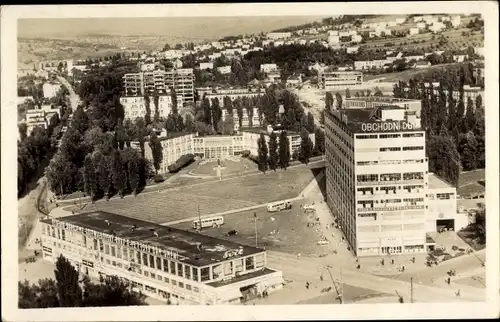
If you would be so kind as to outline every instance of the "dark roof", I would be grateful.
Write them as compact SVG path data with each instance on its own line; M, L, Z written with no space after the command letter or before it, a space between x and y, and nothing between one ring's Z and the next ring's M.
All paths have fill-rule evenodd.
M243 254L240 256L247 256L265 251L259 248L243 245L229 241L208 236L193 232L156 224L112 213L101 211L96 211L57 218L58 220L103 233L109 234L113 231L118 238L139 242L165 250L174 249L178 251L180 261L198 267L220 262L225 260L223 257L227 250L243 248ZM198 244L202 244L202 251L198 250ZM42 221L51 224L50 218ZM156 237L153 232L157 233L160 237ZM132 230L134 224L136 228Z

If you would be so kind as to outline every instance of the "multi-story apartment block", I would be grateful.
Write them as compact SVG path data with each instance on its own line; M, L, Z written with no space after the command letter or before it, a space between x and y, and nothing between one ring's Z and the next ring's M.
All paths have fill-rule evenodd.
M262 125L259 116L258 108L253 108L253 112L250 118L247 109L243 108L242 111L242 119L241 123L242 127L261 127ZM234 124L234 129L237 130L239 129L239 122L240 124L238 112L236 108L233 108L232 113ZM226 108L222 108L222 121L226 120L229 114ZM221 103L221 107L223 107L222 105Z
M320 83L320 87L324 89L329 89L333 88L338 89L345 89L351 86L362 85L363 81L363 73L356 71L346 71L342 72L338 71L331 72L323 72L319 75Z
M204 305L223 304L239 304L247 294L262 294L265 290L269 294L281 289L284 281L281 272L268 268L265 250L170 227L160 225L112 213L98 211L42 220L42 252L44 260L55 263L60 255L66 257L79 273L94 278L109 276L117 276L129 282L135 291L140 291L146 295L173 304L200 304Z
M204 91L205 97L211 101L216 98L218 99L221 107L224 107L224 97L229 97L233 101L238 98L242 98L245 97L249 98L261 96L266 93L255 91L251 91L247 89L216 89L214 90L210 90Z
M53 108L49 105L43 105L40 109L36 108L37 109L28 109L26 112L25 122L27 126L27 134L29 136L35 127L41 127L47 129L51 121L51 119L57 115L59 118L61 117L59 108Z
M134 120L138 117L145 117L146 113L146 109L144 96L125 96L120 98L120 102L124 109L124 118ZM172 109L172 99L170 95L163 95L158 97L158 111L160 117L167 118ZM155 106L153 97L150 97L150 103L151 117L153 117L155 110Z
M347 240L357 256L362 256L416 252L424 252L426 248L426 219L425 215L428 162L425 153L425 131L415 124L408 121L404 108L393 106L380 106L373 108L350 108L325 111L325 151L327 198L327 204L336 218Z
M160 94L164 94L169 92L171 88L173 88L177 96L182 96L183 103L192 102L194 101L194 75L192 69L172 69L174 70L166 71L158 70L147 72L125 74L123 77L125 96L134 96L147 94L152 95L155 90Z

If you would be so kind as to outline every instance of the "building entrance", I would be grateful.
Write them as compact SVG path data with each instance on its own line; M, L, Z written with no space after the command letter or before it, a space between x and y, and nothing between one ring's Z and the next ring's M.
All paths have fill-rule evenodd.
M436 229L438 232L443 231L454 231L455 227L454 219L440 219L436 220Z
M381 249L383 254L400 254L402 251L402 247L400 246L395 246L391 247L382 247Z

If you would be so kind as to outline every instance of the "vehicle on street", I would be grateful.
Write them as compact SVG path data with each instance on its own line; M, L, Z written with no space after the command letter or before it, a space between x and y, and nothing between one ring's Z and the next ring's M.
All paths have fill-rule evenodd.
M271 203L267 205L267 211L270 212L275 212L292 208L292 205L290 201L281 201L277 202Z
M210 227L217 228L224 224L224 217L222 216L217 216L215 217L203 218L196 220L193 221L192 224L193 229L197 230L201 228L205 228Z
M239 233L235 230L231 230L225 234L227 235L225 236L233 236L238 234Z

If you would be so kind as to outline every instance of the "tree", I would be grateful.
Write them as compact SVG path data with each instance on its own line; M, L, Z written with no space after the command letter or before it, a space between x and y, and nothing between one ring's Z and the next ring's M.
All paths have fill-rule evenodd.
M325 105L327 109L331 109L333 106L334 101L333 96L331 92L326 92L325 101Z
M112 166L110 157L104 155L100 158L95 158L99 160L98 161L97 166L98 180L100 188L103 192L105 196L106 200L109 200L109 192L110 192L112 176L111 167Z
M192 114L186 112L184 121L185 131L189 133L195 132L195 123Z
M212 98L211 111L211 117L212 119L211 124L213 125L214 129L217 129L217 126L220 121L222 114L218 98L214 98L213 100Z
M119 150L115 150L113 154L113 158L112 161L113 165L112 178L114 188L117 190L120 197L123 198L124 194L124 191L126 187L127 174L125 168L124 168L121 156Z
M202 101L202 106L203 114L204 118L203 119L205 124L212 124L212 116L211 111L210 100L205 96Z
M301 138L301 142L299 156L300 160L308 164L309 160L312 155L313 149L313 145L312 141L309 136L309 132L305 129L302 129L300 134Z
M171 96L172 108L172 113L173 115L177 115L179 111L178 110L178 102L176 93L174 88L172 86L170 89Z
M155 110L153 119L155 123L158 123L160 121L159 104L159 95L156 89L155 89L153 93L153 103L154 101Z
M483 108L482 97L481 95L477 95L476 98L475 104L476 110L482 108Z
M346 88L345 93L345 97L347 98L351 98L351 94L349 88Z
M57 260L56 264L56 268L54 272L57 285L57 291L60 307L76 307L81 306L82 302L82 290L79 284L79 274L66 258L60 255Z
M468 132L467 134L461 135L458 147L458 151L461 157L461 163L465 171L473 170L477 168L478 143L475 136L472 132Z
M130 187L133 191L134 196L137 195L137 191L139 183L139 169L138 164L136 159L132 158L128 163L128 178Z
M83 306L87 307L104 306L127 306L146 305L145 301L145 296L141 293L136 293L131 289L131 285L125 282L117 276L107 276L101 280L101 284L92 284L89 280L85 280L85 290L83 298Z
M315 122L314 117L311 112L308 112L307 117L307 123L305 125L305 129L306 127L307 131L311 133L314 132L315 128Z
M90 154L86 154L88 155L85 157L84 166L84 176L85 190L86 194L90 196L91 198L92 204L95 200L95 197L97 193L97 180L96 173L92 158Z
M262 132L258 141L258 166L259 170L265 173L268 168L268 149L265 136Z
M21 142L24 141L27 136L27 124L25 123L20 123L18 127L20 140Z
M429 135L428 138L428 142L426 143L427 151L426 150L429 160L429 172L432 172L455 186L458 184L458 180L460 168L460 157L455 144L451 136Z
M315 154L324 154L325 150L325 136L324 131L318 128L316 128L315 133L315 139L314 150Z
M165 128L167 131L168 132L176 132L176 119L174 115L170 112L167 117L166 121L165 122Z
M146 125L152 124L151 123L151 115L150 102L150 98L148 94L146 93L145 92L144 98L146 113L144 117L144 118Z
M239 125L240 129L242 127L243 115L243 107L241 105L237 105L237 113Z
M290 158L290 149L288 137L286 131L282 131L280 134L279 145L279 163L281 168L285 170L286 170L289 164Z
M278 145L277 136L275 132L270 133L269 146L269 168L272 170L276 171L276 170L278 163L278 157L279 159L278 152Z
M152 132L150 136L150 140L149 145L150 146L153 158L153 162L154 168L157 174L160 169L161 164L163 157L162 147L161 143L156 134L156 133Z
M471 97L468 97L466 110L465 121L465 127L467 130L468 131L472 130L475 126L475 122L476 120L474 110L474 105L473 101Z
M342 95L338 92L337 91L335 95L336 99L336 107L337 109L341 109L343 104L343 100Z
M382 97L383 95L382 91L377 87L375 89L374 96L378 97Z
M40 308L59 307L58 291L56 281L52 279L39 279L37 284L30 285L26 279L24 282L18 282L18 306L23 309L30 308Z

